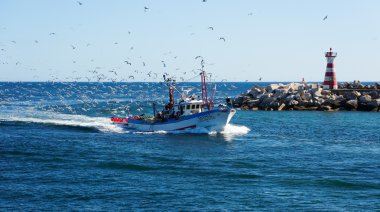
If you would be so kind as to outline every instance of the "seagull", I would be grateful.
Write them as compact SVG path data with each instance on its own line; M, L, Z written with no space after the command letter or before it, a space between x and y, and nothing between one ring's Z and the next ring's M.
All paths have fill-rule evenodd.
M252 12L247 14L250 16L254 15L253 14Z
M111 70L108 72L115 73L113 74L117 75L117 72L113 70Z
M210 26L211 27L207 27L209 28L207 29L214 30L214 28Z
M15 44L16 44L16 41L10 41Z
M328 15L326 15L323 19L324 22L328 17Z
M225 38L221 37L220 36L219 40L223 40L225 43Z
M164 67L166 67L165 61L160 61L162 62Z
M79 1L76 2L80 5L81 5L83 4Z
M262 77L261 78L260 76L259 81L262 81Z
M135 76L131 75L127 78L134 79L134 77Z
M54 34L56 33L52 32L48 35L56 35Z
M77 48L75 46L71 45L72 49L75 50Z
M123 61L127 64L130 65L132 64L128 61Z
M143 66L147 65L145 63L145 62L142 62Z
M38 40L35 40L35 43L38 43Z
M144 8L144 12L148 12L147 11L149 8L145 6Z
M201 58L202 59L204 58L201 56L196 56L195 59Z

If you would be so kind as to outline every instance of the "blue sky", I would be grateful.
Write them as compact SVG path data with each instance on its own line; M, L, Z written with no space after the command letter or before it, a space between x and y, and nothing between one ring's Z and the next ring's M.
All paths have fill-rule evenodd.
M193 70L200 68L200 61L193 58L202 55L206 63L205 69L213 74L214 81L257 81L260 76L263 81L300 81L303 77L308 81L323 81L326 64L324 53L331 47L339 53L335 63L338 81L352 81L356 79L364 81L380 81L380 1L373 0L359 1L328 0L312 1L291 0L287 1L273 0L266 1L240 0L233 1L221 0L203 0L180 1L171 0L151 1L117 1L81 0L82 6L75 0L1 0L0 8L0 81L44 81L48 80L79 81L96 80L96 75L103 75L107 81L158 81L165 72L184 80L191 79L194 75ZM218 38L225 37L225 42ZM150 8L144 12L144 7ZM157 78L151 73L157 73ZM327 14L327 19L322 21ZM96 70L96 74L91 71Z

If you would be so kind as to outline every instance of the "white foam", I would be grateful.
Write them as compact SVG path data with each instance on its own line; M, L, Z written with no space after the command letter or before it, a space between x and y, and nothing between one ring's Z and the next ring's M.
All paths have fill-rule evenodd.
M125 132L121 127L113 124L108 118L102 117L92 117L81 115L77 115L63 114L48 112L37 112L33 114L25 114L24 118L18 115L12 115L1 119L8 121L12 121L29 122L36 123L49 124L67 126L73 126L93 128L97 129L103 132L121 133Z
M251 130L248 127L244 126L229 124L227 124L224 129L224 130L219 133L223 134L227 134L238 135L242 135L246 134Z

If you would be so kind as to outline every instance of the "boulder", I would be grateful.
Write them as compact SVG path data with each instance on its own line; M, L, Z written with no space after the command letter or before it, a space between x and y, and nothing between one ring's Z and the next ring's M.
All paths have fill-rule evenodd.
M263 98L261 102L259 104L259 108L264 109L270 108L271 103L275 101L277 99L269 96L267 98Z
M246 104L246 106L247 104L249 108L258 107L260 102L260 100L258 99L254 99L256 100L248 100Z
M285 98L285 102L288 103L295 99L295 95L289 95Z
M357 100L359 96L360 97L361 96L360 92L356 91L352 91L350 92L346 92L345 95L344 95L347 100Z
M334 99L336 100L332 99L327 99L327 100L323 102L322 106L329 106L334 109L339 108L341 105L342 104L341 101Z
M288 90L286 89L275 89L274 92L273 97L278 98L285 98L287 96Z
M244 99L241 95L240 97L238 97L234 99L233 100L233 106L236 107L240 107L243 103Z
M319 109L323 111L334 111L331 106L326 105L322 105Z
M316 89L311 89L310 92L313 98L320 97L322 96L321 91L322 93L322 88L318 88Z
M370 109L372 110L370 111L377 111L378 107L379 109L380 104L380 100L376 99L374 100L373 100L367 103L367 107Z
M367 94L372 97L370 98L372 99L378 99L379 97L379 93L376 91L371 91Z
M249 94L251 94L253 98L258 98L258 97L260 94L264 94L265 93L265 89L263 89L259 87L253 87L249 92Z
M295 100L298 101L302 101L302 97L300 96L303 94L297 93L294 97Z
M280 104L279 101L275 100L276 101L273 101L270 103L268 108L275 110L278 110Z
M379 107L379 101L378 103L375 99L375 101L371 101L366 103L359 103L358 108L358 110L365 111L377 111Z
M285 103L281 103L278 108L277 110L279 111L283 110L286 106Z
M347 110L356 110L358 107L358 101L356 100L350 100L346 102L345 107Z
M308 107L309 106L309 102L304 100L302 102L301 100L298 104L298 106L303 107Z
M359 98L359 103L364 103L365 104L371 101L372 99L370 95L364 95Z
M322 90L321 93L323 96L330 95L331 93L331 91L329 90Z
M304 96L303 94L302 99L306 101L310 101L312 99L312 95L309 93L304 93Z
M286 105L289 106L294 106L299 104L300 103L296 100L292 100Z
M278 84L271 84L267 86L265 90L269 93L270 93L276 89L280 87L280 85Z

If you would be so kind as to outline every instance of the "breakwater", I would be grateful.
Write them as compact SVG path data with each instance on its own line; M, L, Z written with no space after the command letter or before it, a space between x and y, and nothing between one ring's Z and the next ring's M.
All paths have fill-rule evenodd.
M261 86L255 85L249 90L243 93L239 96L233 99L233 103L234 107L244 110L308 110L331 111L380 111L380 84L378 83L371 85L364 85L356 81L352 83L340 83L338 89L330 90L323 90L319 84L296 83L282 84L271 84L267 86Z

